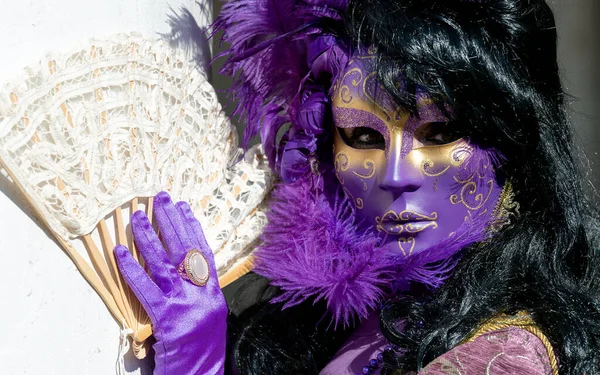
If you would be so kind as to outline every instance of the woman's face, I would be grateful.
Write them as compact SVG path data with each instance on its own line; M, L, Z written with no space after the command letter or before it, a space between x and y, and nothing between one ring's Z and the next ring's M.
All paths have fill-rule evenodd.
M382 238L384 247L390 251L407 256L427 249L454 235L459 227L480 220L491 221L501 191L486 153L471 145L468 140L452 134L446 124L449 120L425 95L417 96L418 115L411 114L396 106L390 96L375 84L375 74L364 68L368 64L367 57L352 59L334 88L332 101L334 125L334 158L336 175L346 196L354 203L359 221L364 228L374 228Z

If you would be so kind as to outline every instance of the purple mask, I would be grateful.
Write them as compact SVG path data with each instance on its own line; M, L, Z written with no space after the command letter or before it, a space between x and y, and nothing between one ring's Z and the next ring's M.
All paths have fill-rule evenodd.
M359 221L365 229L374 228L382 238L384 248L393 253L409 256L431 248L452 237L462 225L484 228L494 220L494 211L502 189L497 182L489 154L470 143L467 138L460 138L452 134L447 124L450 119L424 94L417 92L417 114L412 114L397 106L392 99L378 84L370 66L371 54L350 59L333 89L332 101L334 124L334 158L336 175L348 199L354 203Z

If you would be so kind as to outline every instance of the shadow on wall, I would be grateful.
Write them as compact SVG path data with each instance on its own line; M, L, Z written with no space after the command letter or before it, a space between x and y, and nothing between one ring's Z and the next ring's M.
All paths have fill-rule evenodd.
M228 95L228 90L233 86L233 79L229 76L220 75L219 73L225 61L225 58L221 58L214 61L211 66L213 80L211 82L217 93L219 101L223 107L227 116L231 119L231 123L235 126L241 139L241 135L244 131L245 125L238 117L234 117L233 113L236 107L236 103ZM228 45L219 43L223 32L218 32L212 40L213 48L213 52L215 56L227 49ZM224 1L220 0L216 0L213 9L213 21L218 16ZM255 145L259 141L255 139L249 146Z
M221 105L241 136L245 127L233 115L235 104L227 95L227 90L232 87L233 81L231 77L219 74L225 59L217 59L211 65L211 59L226 49L226 45L219 45L222 33L217 33L213 39L209 40L208 36L210 32L206 26L200 26L193 14L200 14L203 19L214 20L222 8L223 1L219 0L214 1L210 0L195 1L200 13L193 12L184 6L177 10L170 8L170 13L167 18L170 32L159 34L162 39L167 41L171 46L183 49L195 61L199 68L207 72L208 79L214 87Z
M168 42L171 47L182 49L194 60L199 68L207 73L208 79L211 82L212 75L209 67L211 58L211 50L207 35L208 26L200 26L193 14L188 8L182 6L178 11L170 7L170 13L167 17L167 22L170 28L170 32L166 33L159 33L160 37ZM196 1L201 19L212 19L212 1Z

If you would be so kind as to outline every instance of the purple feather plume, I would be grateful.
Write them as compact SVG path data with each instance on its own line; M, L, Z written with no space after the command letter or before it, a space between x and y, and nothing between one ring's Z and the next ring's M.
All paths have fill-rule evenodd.
M286 112L293 99L299 92L304 81L311 73L311 67L308 57L309 44L312 36L322 33L319 27L320 21L327 19L341 21L341 14L347 5L347 0L237 0L225 2L213 29L213 35L220 30L224 31L222 41L231 44L229 50L219 56L229 56L221 72L236 78L231 90L238 102L236 113L246 118L247 124L241 144L246 147L251 138L258 134L263 126L280 127L282 123L294 121ZM273 163L277 146L274 141L275 130L261 130L269 135L264 145L265 151ZM272 108L282 108L280 113L275 112Z

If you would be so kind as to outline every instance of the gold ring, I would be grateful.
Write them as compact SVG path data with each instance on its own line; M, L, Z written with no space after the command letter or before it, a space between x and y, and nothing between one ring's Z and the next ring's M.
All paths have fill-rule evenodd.
M209 279L210 274L208 262L203 254L198 249L193 249L188 251L184 260L178 267L177 271L181 277L199 286L205 286Z

